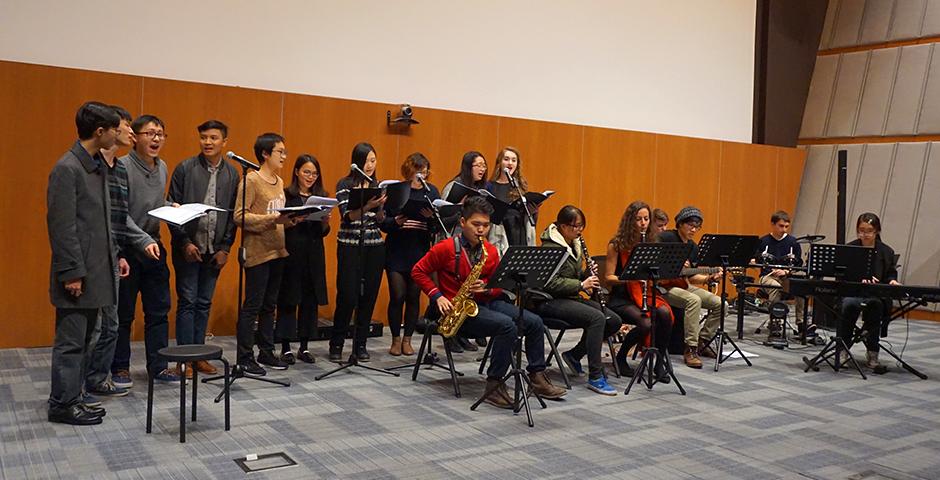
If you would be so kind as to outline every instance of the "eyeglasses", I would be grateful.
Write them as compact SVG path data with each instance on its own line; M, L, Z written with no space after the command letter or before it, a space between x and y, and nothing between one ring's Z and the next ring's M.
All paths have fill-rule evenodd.
M698 230L702 228L702 224L700 223L685 223L684 225L693 230Z
M285 150L273 150L272 153L272 155L279 155L284 158L287 158L287 151Z
M311 170L299 170L299 175L306 177L308 177L317 178L319 175L317 171Z
M160 139L164 139L168 138L168 134L164 132L147 131L143 132L140 132L136 134L139 135L147 137L151 137L159 140Z
M576 230L582 230L585 228L585 224L564 224L567 225L567 226Z
M857 230L857 235L860 236L866 236L868 237L877 235L878 232L874 230L869 231L861 230Z

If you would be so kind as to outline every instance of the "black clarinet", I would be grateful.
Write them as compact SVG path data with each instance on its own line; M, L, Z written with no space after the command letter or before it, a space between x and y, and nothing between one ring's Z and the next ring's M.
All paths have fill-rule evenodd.
M588 251L586 243L583 237L579 235L578 239L582 250L582 253L585 258L585 262L588 269L592 276L599 278L599 268L598 266L591 257ZM603 312L607 304L607 294L603 291L603 287L595 288L591 295L591 299L600 304L601 310Z

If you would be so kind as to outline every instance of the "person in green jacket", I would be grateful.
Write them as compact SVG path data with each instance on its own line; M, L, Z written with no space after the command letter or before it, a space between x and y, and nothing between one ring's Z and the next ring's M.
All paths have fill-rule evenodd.
M567 204L559 212L554 223L550 224L540 236L543 247L561 247L567 249L568 255L556 274L543 289L554 298L538 305L535 312L544 317L552 317L566 321L574 328L583 328L582 338L575 347L561 355L565 369L575 375L582 375L581 357L588 355L588 389L606 395L616 395L616 390L607 383L601 359L601 348L605 339L616 333L621 325L621 319L616 313L587 298L582 297L582 293L589 295L601 287L600 279L583 266L585 260L580 237L586 222L584 214L579 208Z

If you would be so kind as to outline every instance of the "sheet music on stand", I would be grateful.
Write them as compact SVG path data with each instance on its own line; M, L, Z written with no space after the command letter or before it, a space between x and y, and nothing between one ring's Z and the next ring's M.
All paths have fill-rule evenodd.
M808 274L812 277L833 277L841 281L850 281L859 282L865 279L869 279L874 275L872 270L876 253L876 249L852 245L830 244L817 244L811 244L808 268Z
M541 289L557 272L561 266L567 254L567 249L529 246L510 246L500 260L498 268L490 277L487 288L501 288L505 290L514 290L517 282L516 277L520 274L526 274L525 281L527 288Z
M760 241L758 236L751 235L704 234L700 239L697 265L712 267L745 267L749 265ZM723 263L726 260L722 257L727 257L727 264Z
M692 246L684 243L641 243L636 245L630 255L630 259L618 277L622 280L650 280L651 266L654 271L655 277L659 279L679 278L685 261L691 253Z

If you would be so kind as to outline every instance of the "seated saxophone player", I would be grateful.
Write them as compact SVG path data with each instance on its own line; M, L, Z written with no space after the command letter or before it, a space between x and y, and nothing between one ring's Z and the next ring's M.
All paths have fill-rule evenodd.
M568 255L556 274L542 289L554 298L539 304L534 310L541 315L564 320L574 328L582 328L582 337L574 347L561 355L565 367L573 375L582 375L581 357L588 357L588 377L587 388L597 393L615 396L617 391L607 383L601 359L601 351L604 340L617 332L621 325L621 319L617 314L599 303L597 295L601 287L596 266L582 269L582 263L592 262L581 235L586 223L585 215L579 208L567 204L557 214L556 221L548 226L540 236L542 247L561 247L567 249ZM590 300L581 297L582 291L592 296Z
M489 232L492 207L483 197L471 197L464 201L459 222L461 231L459 235L437 242L413 267L412 278L446 319L453 312L467 311L471 300L477 303L478 311L475 316L468 316L459 328L459 334L472 338L492 336L491 360L487 373L487 391L492 392L484 399L487 403L500 408L513 408L512 398L500 381L510 368L513 343L516 338L516 325L517 307L506 300L501 289L486 289L486 283L498 266L499 256L497 248L484 240ZM544 328L541 318L528 310L523 310L524 351L528 362L527 368L535 391L544 398L557 399L566 394L566 390L553 385L545 375ZM437 273L437 285L432 279L433 273Z

